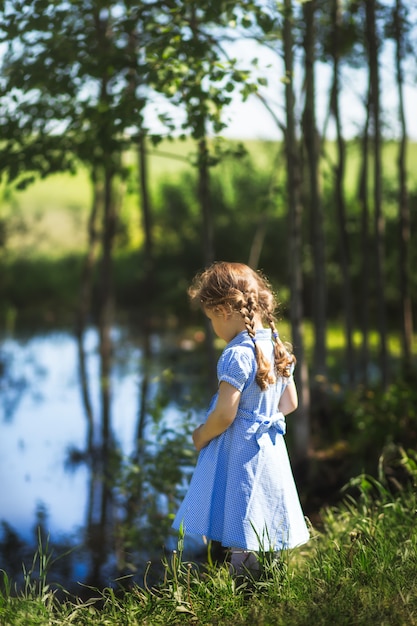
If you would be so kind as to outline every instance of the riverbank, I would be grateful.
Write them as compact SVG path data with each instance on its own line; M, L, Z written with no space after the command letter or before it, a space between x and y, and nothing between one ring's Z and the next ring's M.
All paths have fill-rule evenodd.
M165 576L159 585L150 587L145 577L143 585L129 585L129 576L103 591L98 591L87 602L74 595L59 602L48 578L48 566L52 557L42 550L34 560L32 570L26 572L26 587L18 597L13 596L13 583L4 572L0 597L0 624L10 626L52 626L58 624L125 626L166 626L183 624L209 626L264 626L347 625L367 626L371 624L398 626L417 624L417 588L415 584L417 561L417 531L415 523L416 500L417 457L403 454L402 463L406 480L394 488L388 477L381 476L381 482L362 474L351 481L348 495L342 505L322 510L323 529L320 533L312 526L310 543L285 555L278 564L261 557L261 575L259 580L235 581L228 573L227 565L211 563L199 569L194 563L184 562L181 557L181 546L163 561Z

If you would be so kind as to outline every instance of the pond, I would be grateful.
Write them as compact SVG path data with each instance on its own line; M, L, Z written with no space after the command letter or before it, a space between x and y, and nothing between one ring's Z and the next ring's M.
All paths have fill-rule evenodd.
M204 376L204 353L201 336L186 339L177 332L152 333L146 338L127 326L116 326L111 331L113 354L109 384L110 396L108 434L103 440L103 416L104 406L98 330L91 326L84 335L85 376L80 375L79 342L70 330L54 330L3 337L0 350L0 480L0 545L1 567L14 581L22 580L22 561L28 569L40 543L53 556L50 577L67 589L74 590L78 584L100 586L111 584L117 576L127 575L140 582L148 559L155 560L155 576L164 552L175 548L176 538L170 530L170 521L195 461L190 435L192 427L202 419L208 396ZM202 544L190 542L186 547L192 553L201 550ZM90 407L86 406L82 384L87 388Z

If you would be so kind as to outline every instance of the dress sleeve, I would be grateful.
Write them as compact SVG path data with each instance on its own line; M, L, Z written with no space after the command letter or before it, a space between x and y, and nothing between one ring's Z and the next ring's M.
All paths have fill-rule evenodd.
M233 347L235 348L226 349L221 356L218 362L217 368L218 382L224 381L230 384L241 392L249 380L253 379L255 373L254 362L254 357L248 351Z

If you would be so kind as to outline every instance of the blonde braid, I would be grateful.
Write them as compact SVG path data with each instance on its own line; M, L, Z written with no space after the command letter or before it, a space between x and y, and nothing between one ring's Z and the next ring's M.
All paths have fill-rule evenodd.
M246 329L254 344L256 363L257 361L257 370L255 379L259 387L263 390L267 389L269 385L275 383L275 378L271 372L271 365L258 345L256 339L256 332L254 328L254 317L258 307L256 295L253 291L247 296L246 306L244 305L240 308L240 312L245 322Z
M254 328L254 318L257 308L256 297L254 293L250 293L247 298L246 303L244 302L241 307L239 312L242 316L244 320L247 331L252 340L256 343L256 339L255 338L256 332Z
M262 391L275 382L275 376L290 376L291 366L295 362L295 358L291 353L292 348L281 342L275 327L274 313L277 302L269 282L260 272L256 272L246 265L240 263L220 262L215 262L208 268L196 275L188 291L192 302L207 310L225 310L230 313L234 311L239 312L244 320L246 329L253 342L257 366L256 381ZM255 316L259 312L263 323L268 322L272 332L274 343L274 364L273 369L256 341Z
M272 336L274 341L274 370L277 377L288 377L292 374L290 368L292 364L295 364L296 360L295 356L292 353L292 348L291 344L287 343L284 344L281 340L275 326L275 321L271 311L266 310L264 313L272 332Z

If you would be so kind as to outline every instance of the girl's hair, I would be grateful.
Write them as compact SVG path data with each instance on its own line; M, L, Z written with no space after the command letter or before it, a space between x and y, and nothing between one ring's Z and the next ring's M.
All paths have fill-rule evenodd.
M257 366L256 382L263 391L279 377L289 377L291 373L291 365L296 361L295 357L291 352L292 346L281 341L275 326L274 313L276 309L277 302L269 283L265 277L248 266L240 263L220 262L215 262L207 269L195 277L188 291L191 301L208 310L224 310L230 312L236 311L240 313L245 322L247 331L254 343ZM260 315L263 322L269 324L274 342L274 375L271 371L271 365L264 355L257 343L254 319L256 312Z

